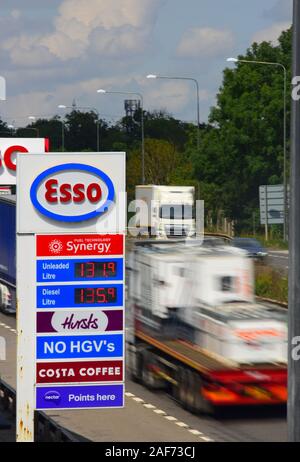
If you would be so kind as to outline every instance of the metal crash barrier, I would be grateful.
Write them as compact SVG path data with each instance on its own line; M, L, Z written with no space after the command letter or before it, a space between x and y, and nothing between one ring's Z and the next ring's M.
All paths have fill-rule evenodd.
M50 417L43 412L39 411L36 412L35 427L35 441L42 442L79 442L82 438L77 437L62 427L57 423ZM15 417L16 413L16 393L14 389L2 380L0 378L0 405L3 410L10 413Z

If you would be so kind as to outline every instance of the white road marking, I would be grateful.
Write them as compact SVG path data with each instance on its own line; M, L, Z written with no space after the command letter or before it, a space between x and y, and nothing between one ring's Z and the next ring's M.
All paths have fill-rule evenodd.
M170 421L174 421L174 422L178 420L178 419L172 416L167 416L169 415L165 416L165 419Z
M144 400L138 397L134 397L133 400L137 402L141 402L140 403L144 402Z
M153 411L157 414L162 415L166 415L166 412L162 410L158 409L156 409Z
M194 429L189 429L188 431L194 435L199 436L203 435L204 434L199 431Z
M151 404L144 404L144 408L145 407L148 409L154 409L157 407Z
M176 422L174 423L180 427L186 428L189 426L185 423L183 422Z

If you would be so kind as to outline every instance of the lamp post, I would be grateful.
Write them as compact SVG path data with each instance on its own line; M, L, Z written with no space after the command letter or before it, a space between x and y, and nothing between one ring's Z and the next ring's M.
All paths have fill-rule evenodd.
M35 130L37 134L37 137L39 137L39 132L38 128L34 127L18 127L22 130ZM16 128L13 124L9 124L11 125L8 125L8 128L12 131L9 133L13 134L13 130L16 130Z
M284 193L284 239L286 242L288 235L288 227L287 204L287 125L287 104L286 100L287 94L287 69L283 64L275 62L260 61L252 60L247 60L235 58L227 58L227 62L242 63L260 65L266 65L279 67L282 69L284 78L283 91L283 146L283 171Z
M197 147L199 151L200 145L200 115L199 94L199 84L197 80L193 78L189 77L166 76L164 76L152 74L148 74L146 79L160 79L175 80L179 80L190 81L194 83L196 87L197 107L197 129L198 127L197 134Z
M39 137L39 129L36 127L28 127L23 129L28 129L35 130L37 134L37 137ZM37 121L36 120L36 117L34 116L28 116L29 117L27 118L33 122Z
M99 129L100 121L100 115L99 111L95 108L94 107L76 106L76 110L77 109L89 110L95 112L97 115L97 120L96 124L97 128L97 152L100 152L100 127ZM62 105L58 105L59 110L60 109L70 109L74 110L74 107L70 106Z
M141 132L142 154L142 184L145 184L145 149L144 128L144 108L143 95L137 92L115 91L108 91L103 89L99 89L96 93L103 94L111 94L130 95L134 95L139 97L141 102Z

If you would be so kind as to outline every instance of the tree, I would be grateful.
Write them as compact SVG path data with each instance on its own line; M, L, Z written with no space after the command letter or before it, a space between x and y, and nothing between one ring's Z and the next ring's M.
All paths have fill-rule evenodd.
M65 125L66 131L65 142L66 150L75 152L84 150L97 151L97 131L98 129L97 124L99 123L100 142L104 132L107 128L107 124L102 120L98 120L98 115L94 111L84 112L75 109L65 115Z
M210 185L214 185L215 192L218 196L219 208L223 209L228 217L238 220L240 229L258 205L258 185L282 182L283 164L283 73L280 67L239 63L235 69L225 69L223 83L217 96L217 105L211 111L209 119L211 126L202 137L200 153L193 158L195 165L195 174L198 180ZM240 59L281 63L287 66L290 76L291 58L291 29L281 34L277 47L266 41L260 44L254 43Z
M190 162L184 162L182 156L177 150L173 144L166 140L148 139L145 140L145 178L147 184L168 185L172 185L193 184L190 179L193 170ZM129 151L127 163L127 188L130 200L134 198L135 185L141 184L141 167L142 163L141 148Z

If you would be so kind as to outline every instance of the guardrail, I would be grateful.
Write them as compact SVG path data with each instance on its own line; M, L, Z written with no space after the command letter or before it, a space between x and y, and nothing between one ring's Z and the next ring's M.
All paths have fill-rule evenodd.
M280 306L287 309L288 307L288 303L280 301L267 298L263 297L256 296L256 299L259 301L270 303Z
M35 422L35 441L40 442L79 442L80 439L62 427L50 417L43 412L39 411L36 411ZM3 409L4 410L11 413L14 417L16 414L16 393L14 389L9 385L0 379L0 402Z

